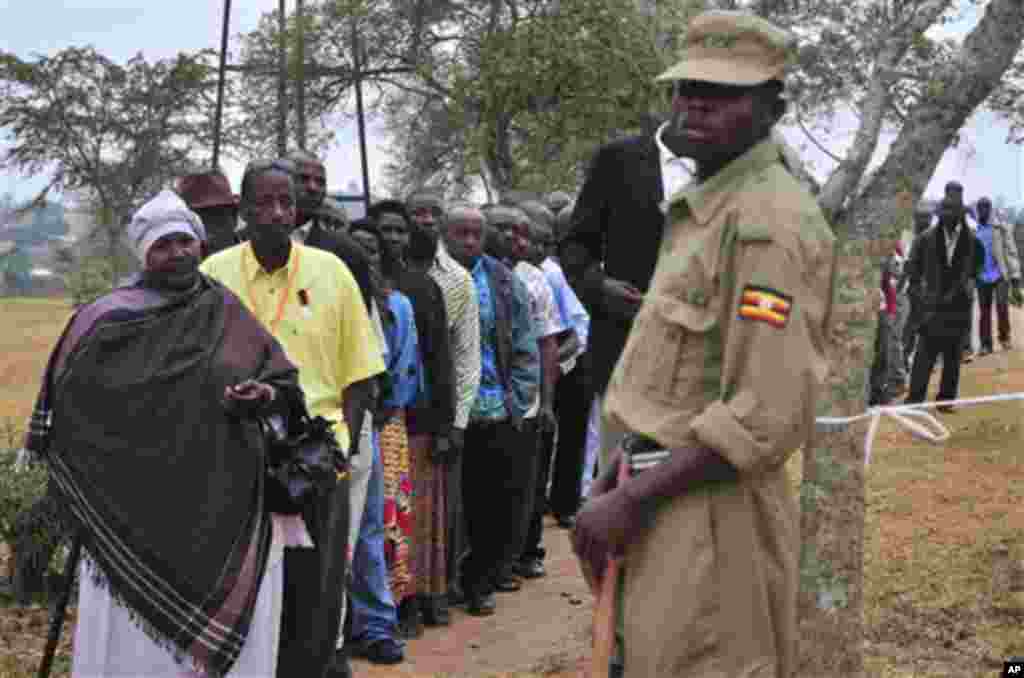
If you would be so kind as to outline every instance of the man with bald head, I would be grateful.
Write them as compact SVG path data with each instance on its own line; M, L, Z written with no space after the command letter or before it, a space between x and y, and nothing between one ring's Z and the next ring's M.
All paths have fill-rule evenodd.
M545 205L556 217L572 200L571 196L563 191L557 190L548 194L545 198Z
M530 542L534 548L540 548L540 521L543 515L547 481L546 463L541 462L541 440L553 436L556 424L554 402L559 375L558 356L558 338L566 328L558 311L553 291L543 271L536 266L534 229L528 216L520 209L507 206L496 206L487 211L487 218L492 230L487 240L503 241L507 263L514 271L526 288L530 298L531 313L540 351L541 367L540 391L527 415L523 438L530 438L523 449L522 461L531 467L534 479L523 515L525 523L523 548L514 561L506 564L509 575L498 583L499 591L504 584L511 588L519 587L511 575L518 574L528 577L540 576L544 572L530 570L520 564L520 556Z
M537 338L530 312L529 293L514 272L484 252L485 217L477 207L459 204L447 211L441 229L448 253L471 273L479 305L481 375L479 389L468 418L463 465L462 497L470 552L462 567L462 587L467 599L467 613L477 616L493 615L496 605L493 593L502 578L504 564L519 556L525 527L523 516L535 467L524 463L523 452L531 437L524 420L536 397L540 381L540 364Z

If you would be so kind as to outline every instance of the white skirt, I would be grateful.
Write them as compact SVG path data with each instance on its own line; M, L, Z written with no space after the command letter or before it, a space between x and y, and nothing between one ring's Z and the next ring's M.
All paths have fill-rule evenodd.
M106 588L100 587L93 582L84 557L79 569L78 613L73 646L72 678L122 677L127 678L197 678L201 675L175 662L171 654L157 644L132 622L129 611L115 601ZM265 573L259 590L250 630L240 656L227 676L231 678L272 678L276 671L284 586L284 546L313 546L300 517L273 515L272 544Z

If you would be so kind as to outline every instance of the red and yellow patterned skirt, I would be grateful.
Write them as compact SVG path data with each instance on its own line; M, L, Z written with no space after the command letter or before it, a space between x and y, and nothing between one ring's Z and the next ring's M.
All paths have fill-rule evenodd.
M404 410L399 410L382 428L379 438L384 480L384 519L385 557L389 572L389 580L395 603L399 604L407 597L416 594L410 566L414 525L412 512L413 492L407 431Z

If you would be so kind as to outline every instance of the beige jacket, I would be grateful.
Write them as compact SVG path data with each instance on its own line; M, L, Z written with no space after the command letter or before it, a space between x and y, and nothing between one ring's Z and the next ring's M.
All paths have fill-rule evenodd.
M819 393L827 373L825 345L831 311L835 264L835 239L811 195L780 165L778 146L766 140L707 181L680 194L669 211L659 259L652 283L606 392L606 413L627 428L654 438L670 449L699 443L714 448L740 471L739 481L702 488L683 496L665 499L646 535L626 554L623 593L626 675L632 677L790 677L796 664L799 516L783 464L811 435Z
M1021 265L1012 226L1001 223L993 223L993 256L997 263L1004 279L1008 281L1021 278Z

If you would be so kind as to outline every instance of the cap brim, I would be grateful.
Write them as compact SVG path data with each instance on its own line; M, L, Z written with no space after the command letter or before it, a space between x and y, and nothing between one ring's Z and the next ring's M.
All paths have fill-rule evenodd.
M655 78L655 82L674 82L684 80L691 80L730 85L747 86L757 85L781 77L781 71L777 69L769 69L759 65L755 66L732 59L687 59L670 68Z

